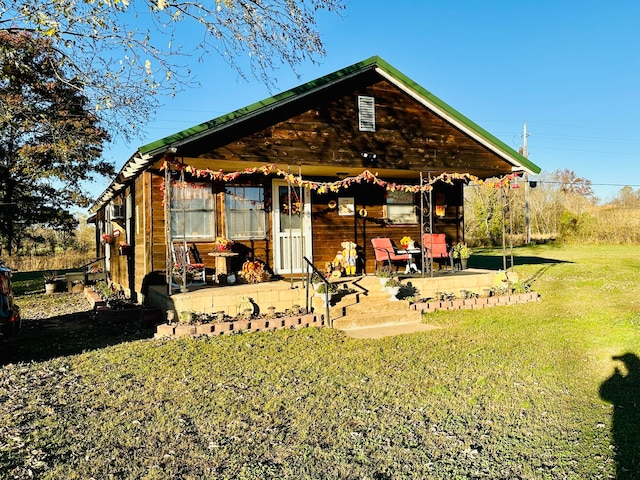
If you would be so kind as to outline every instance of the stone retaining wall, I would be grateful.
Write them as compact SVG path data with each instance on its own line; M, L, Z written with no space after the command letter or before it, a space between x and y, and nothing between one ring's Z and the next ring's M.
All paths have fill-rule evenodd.
M442 310L478 309L495 306L501 306L538 301L540 297L538 293L534 292L527 292L527 293L499 296L481 297L465 299L458 299L441 301L437 300L433 300L426 302L417 302L410 305L410 309L421 311L423 313L427 313Z
M229 322L218 322L194 325L178 324L162 324L157 326L154 338L174 338L186 336L210 336L227 335L237 333L245 333L263 331L273 331L281 329L289 329L311 327L324 327L324 316L310 313L277 318L261 318L242 320L237 320Z

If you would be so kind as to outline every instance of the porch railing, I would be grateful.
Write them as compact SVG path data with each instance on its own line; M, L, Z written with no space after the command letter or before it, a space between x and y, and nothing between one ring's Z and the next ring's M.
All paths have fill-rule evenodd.
M306 305L307 311L310 311L310 304L309 287L311 283L310 279L314 272L323 282L325 286L325 292L326 324L332 328L333 324L330 315L330 303L329 299L330 291L330 282L315 266L306 256L302 256L306 264L305 272L306 278Z

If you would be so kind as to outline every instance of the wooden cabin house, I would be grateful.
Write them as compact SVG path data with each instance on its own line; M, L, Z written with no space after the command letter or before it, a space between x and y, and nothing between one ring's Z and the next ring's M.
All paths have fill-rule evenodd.
M140 147L131 157L91 208L99 256L105 256L111 279L136 295L153 273L161 276L172 266L172 243L195 245L208 272L215 272L217 257L208 255L222 239L233 240L233 256L227 259L229 272L241 269L246 258L261 260L273 274L284 277L304 271L306 257L321 269L335 258L345 240L357 244L359 273L374 272L373 237L386 236L397 242L406 235L419 241L422 232L445 233L451 243L463 241L463 185L469 181L506 177L519 173L539 174L540 168L381 59L375 56L267 99Z

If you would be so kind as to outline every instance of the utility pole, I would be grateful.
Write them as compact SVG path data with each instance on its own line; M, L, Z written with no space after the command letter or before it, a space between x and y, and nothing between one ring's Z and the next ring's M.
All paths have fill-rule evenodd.
M525 173L524 176L525 190L524 188L525 202L525 223L526 227L525 244L529 244L531 240L530 210L529 205L529 193L530 188L528 178L528 173ZM527 140L528 135L527 132L527 125L525 121L524 125L523 140L523 156L528 159Z

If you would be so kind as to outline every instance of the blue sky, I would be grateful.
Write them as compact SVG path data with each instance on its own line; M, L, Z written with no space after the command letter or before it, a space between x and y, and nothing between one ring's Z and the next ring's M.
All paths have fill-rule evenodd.
M105 157L114 161L118 170L138 147L370 57L378 55L438 97L516 149L523 144L523 124L527 122L529 158L546 172L567 168L592 181L597 196L604 201L611 199L626 184L640 189L640 92L640 3L624 0L608 3L589 1L543 1L529 2L460 0L456 2L423 0L394 2L373 0L347 1L347 8L341 16L323 13L318 24L327 52L317 65L307 63L297 68L300 79L284 65L274 72L278 84L273 92L254 78L245 82L218 57L212 56L205 62L191 64L201 86L168 99L152 121L144 129L144 135L129 145L120 141L105 152ZM98 194L109 184L107 180L94 186Z

